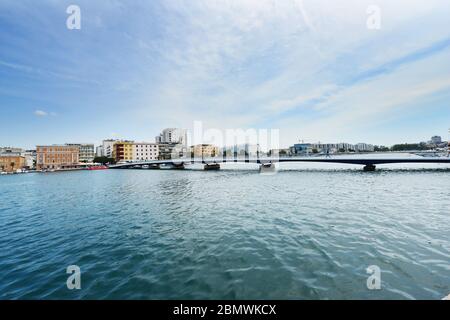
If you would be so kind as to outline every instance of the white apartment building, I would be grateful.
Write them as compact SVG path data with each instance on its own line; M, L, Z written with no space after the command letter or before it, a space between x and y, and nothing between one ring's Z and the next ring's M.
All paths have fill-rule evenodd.
M114 157L113 156L113 154L114 144L119 140L109 139L107 140L103 140L102 145L102 150L103 156L110 158Z
M161 144L181 144L186 147L187 145L187 131L186 129L174 128L166 128L168 129L164 129L160 135L156 137L156 143Z
M70 146L79 147L79 161L82 162L88 163L92 163L95 157L95 149L94 144L84 143L68 143L65 145Z
M143 161L158 160L159 154L159 145L155 143L137 142L135 143L134 143L132 147L133 161Z
M363 143L359 143L355 145L355 150L359 152L374 152L374 146L370 144Z
M97 146L96 149L96 156L99 157L103 157L104 155L103 149L103 145L99 146Z

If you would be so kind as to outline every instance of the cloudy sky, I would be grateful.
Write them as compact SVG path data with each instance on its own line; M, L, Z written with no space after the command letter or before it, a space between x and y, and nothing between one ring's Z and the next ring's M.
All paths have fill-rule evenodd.
M100 142L103 138L115 137L152 141L163 127L191 128L195 120L203 121L204 128L279 128L283 147L301 140L309 141L387 144L422 141L436 134L446 137L450 122L450 5L444 0L352 0L156 0L152 1L138 0L1 0L0 5L0 145L31 147L37 144L76 142ZM67 7L75 3L81 8L81 30L70 30L66 27ZM368 8L371 4L381 8L381 30L367 28Z

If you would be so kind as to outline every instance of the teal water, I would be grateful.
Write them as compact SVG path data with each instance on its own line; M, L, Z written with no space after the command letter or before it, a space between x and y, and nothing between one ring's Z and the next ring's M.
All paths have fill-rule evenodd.
M312 169L296 171L285 169L272 176L265 176L251 170L208 172L189 170L184 171L118 170L0 176L0 299L440 299L450 293L450 171L446 169L412 170L408 169L382 170L372 173L352 169L320 170ZM81 290L68 290L66 269L70 264L81 267ZM376 264L381 270L381 290L368 290L366 267Z

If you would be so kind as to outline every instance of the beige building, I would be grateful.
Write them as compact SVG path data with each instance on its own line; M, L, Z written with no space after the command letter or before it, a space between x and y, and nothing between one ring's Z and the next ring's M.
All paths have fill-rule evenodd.
M50 146L36 146L36 170L45 170L52 169L50 170L71 169L79 167L79 146L55 145Z
M198 144L200 145L191 146L191 155L195 158L208 158L217 157L219 154L219 148L216 146L209 144Z
M10 173L11 172L15 172L20 169L24 169L26 164L25 161L25 157L17 155L3 155L1 156L0 157L0 172L6 172Z

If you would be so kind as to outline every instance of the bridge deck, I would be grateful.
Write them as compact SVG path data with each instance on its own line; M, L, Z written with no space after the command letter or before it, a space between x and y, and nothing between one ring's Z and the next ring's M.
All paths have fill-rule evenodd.
M289 162L301 162L324 163L350 164L367 166L368 165L390 164L403 163L445 163L450 164L450 157L418 158L339 158L327 157L329 158L317 157L300 158L298 157L287 157L285 158L264 158L236 159L228 158L224 159L220 158L200 159L184 159L162 160L135 162L113 165L109 167L113 169L131 168L135 166L152 165L166 165L197 164L211 164L234 163L250 163L263 164Z

